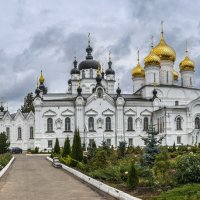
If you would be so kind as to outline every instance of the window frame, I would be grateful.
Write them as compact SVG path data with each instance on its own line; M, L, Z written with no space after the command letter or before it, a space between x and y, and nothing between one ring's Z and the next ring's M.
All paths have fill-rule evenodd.
M90 132L94 131L94 117L89 117L88 120L88 129Z
M17 140L22 140L22 128L20 127L18 127L18 136Z
M65 132L71 132L71 118L70 117L66 117L65 120Z
M179 115L176 119L176 130L182 130L182 119Z
M200 117L198 116L196 116L195 119L195 129L200 129ZM198 123L196 123L196 120L198 120Z
M129 131L133 131L134 130L133 127L133 119L130 115L127 120L127 130Z
M143 131L148 131L148 130L149 126L148 128L149 124L149 120L148 117L144 117L143 122Z
M54 132L53 129L53 119L50 117L51 118L47 118L47 132L52 133L50 132ZM51 123L50 121L51 119Z
M30 138L28 139L34 139L34 130L32 125L29 130L30 132Z
M111 117L107 116L106 119L106 127L105 131L112 131L111 121Z

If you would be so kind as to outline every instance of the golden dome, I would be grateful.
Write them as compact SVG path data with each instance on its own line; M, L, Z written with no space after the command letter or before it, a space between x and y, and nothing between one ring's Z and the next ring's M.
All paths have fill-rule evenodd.
M145 57L144 62L145 67L150 66L160 66L160 60L159 56L156 55L153 51L154 50L151 50L148 56Z
M132 69L132 76L137 77L144 77L145 75L144 69L143 69L139 63L138 62L137 66Z
M195 65L193 61L189 58L187 48L186 46L186 55L184 59L184 60L181 61L179 65L180 69L181 72L183 70L188 71L194 71Z
M173 77L174 81L177 81L178 79L178 72L173 69Z
M153 52L158 56L159 56L160 60L169 60L173 62L175 61L176 57L176 53L173 48L168 45L165 41L163 35L163 31L162 34L159 44L153 48Z
M139 63L139 49L137 53L138 53L138 60L137 58L138 64L137 62L136 68L135 66L132 70L132 76L135 77L144 77L145 75L144 69L143 69Z
M42 75L42 71L41 69L41 74L39 80L40 84L43 84L45 80L43 74Z

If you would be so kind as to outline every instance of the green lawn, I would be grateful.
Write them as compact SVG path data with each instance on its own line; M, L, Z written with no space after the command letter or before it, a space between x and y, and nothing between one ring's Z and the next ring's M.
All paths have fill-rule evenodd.
M200 198L200 184L187 184L189 185L185 185L177 187L171 190L169 190L160 194L158 197L154 197L153 200L199 200Z

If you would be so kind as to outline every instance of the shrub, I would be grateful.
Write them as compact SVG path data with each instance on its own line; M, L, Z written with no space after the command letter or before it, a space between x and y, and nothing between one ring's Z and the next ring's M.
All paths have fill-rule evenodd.
M65 157L69 155L70 155L71 152L70 141L68 136L66 140L65 139L64 147L63 151L62 156Z
M186 155L179 157L177 161L176 172L176 176L177 182L182 184L183 183L199 183L200 181L200 155L196 154L189 154L187 155Z
M0 170L4 169L2 168L6 166L12 157L13 156L9 153L4 153L6 154L1 154L0 157Z
M35 147L34 153L37 154L39 151L39 147Z
M107 154L106 150L102 149L98 149L96 153L94 158L91 160L93 167L98 169L99 168L103 169L103 168L107 167L108 163L107 158Z
M63 164L70 166L72 161L72 159L69 155L66 157L61 157L60 160Z
M132 162L130 168L128 172L128 176L127 183L129 187L134 188L138 185L139 181L138 174L137 175L137 170L136 170L134 162Z
M118 156L119 158L123 158L125 156L126 150L126 142L124 141L120 141L122 142L119 142L118 152Z
M60 154L60 150L59 141L57 137L56 140L54 148L54 154Z

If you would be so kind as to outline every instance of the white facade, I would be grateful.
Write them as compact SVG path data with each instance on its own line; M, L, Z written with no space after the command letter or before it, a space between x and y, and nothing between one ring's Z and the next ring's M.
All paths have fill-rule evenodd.
M88 54L85 61L81 62L78 69L77 64L71 72L71 77L68 83L67 93L53 94L48 93L44 94L37 90L34 102L35 113L23 114L19 111L14 115L10 115L9 112L2 112L0 122L0 131L8 132L9 127L9 138L12 146L18 146L24 149L39 147L41 151L45 149L50 150L53 146L57 137L62 147L67 136L69 136L72 145L72 142L75 129L79 129L82 142L88 146L94 139L98 147L104 141L115 147L118 146L120 141L126 141L128 145L139 146L144 146L144 142L140 136L145 136L151 121L156 128L164 138L163 145L183 145L194 145L200 143L200 138L199 134L200 128L200 90L194 87L194 72L189 71L181 73L183 85L178 85L178 81L173 79L173 62L169 61L162 61L160 67L149 66L145 70L145 77L137 77L133 79L134 94L121 94L119 87L115 93L115 73L111 66L112 63L110 59L109 67L104 76L100 71L97 61L94 61L91 54L92 49L89 45L86 50ZM31 135L31 127L34 129L33 138ZM191 81L187 77L192 77L192 86ZM21 138L19 132L21 127Z

